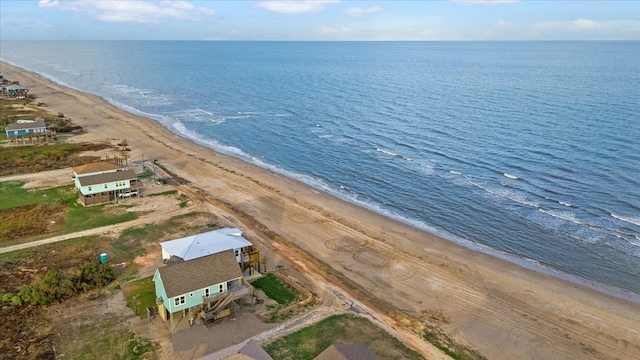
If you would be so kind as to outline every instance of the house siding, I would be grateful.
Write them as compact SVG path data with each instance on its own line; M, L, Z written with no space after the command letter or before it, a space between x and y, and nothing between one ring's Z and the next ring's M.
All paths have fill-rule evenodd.
M9 138L13 137L29 135L30 134L43 134L48 132L48 129L45 127L41 128L33 128L27 129L11 130L7 130L6 133Z
M124 180L122 181L110 182L102 184L98 184L87 186L80 186L79 188L80 192L84 195L98 194L100 193L118 190L127 190L131 188L130 180ZM77 178L76 180L77 184L78 182Z
M210 292L209 297L214 296L228 291L227 283L216 284L184 294L179 295L168 299L159 271L157 269L153 279L155 287L156 298L162 299L162 302L169 313L174 313L194 307L203 304L203 300L205 293L205 289L209 289ZM186 297L184 304L175 305L175 300L180 298L182 296ZM220 284L224 289L220 293L219 289Z

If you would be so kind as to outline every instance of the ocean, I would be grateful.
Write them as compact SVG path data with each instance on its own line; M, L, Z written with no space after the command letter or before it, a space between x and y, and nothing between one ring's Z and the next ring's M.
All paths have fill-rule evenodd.
M101 96L122 109L154 119L184 137L265 168L299 180L344 199L472 248L519 264L638 301L640 297L640 42L205 42L191 41L1 42L0 58L67 86Z

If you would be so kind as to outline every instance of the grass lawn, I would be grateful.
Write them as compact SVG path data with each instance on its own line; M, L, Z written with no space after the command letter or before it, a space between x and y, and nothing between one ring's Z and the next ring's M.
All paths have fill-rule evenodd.
M61 201L68 203L77 199L78 195L73 189L70 175L70 185L61 187L42 189L35 191L29 191L21 188L26 183L22 182L0 182L0 192L2 195L2 200L0 203L0 210L21 206L30 205L40 203L51 203Z
M285 305L290 303L296 299L296 295L279 279L273 274L270 273L265 276L252 282L252 286L256 288L260 289L270 298L276 301L281 305Z
M64 353L64 359L116 359L120 360L157 359L157 353L158 345L146 339L140 338L130 331L118 332L111 330L93 341L70 353Z
M365 318L351 314L331 316L318 323L276 340L263 347L272 358L282 360L290 359L295 360L313 359L333 343L354 344L363 344L376 354L383 359L423 359L419 354L409 349L405 345Z
M129 307L142 319L146 319L147 317L146 307L155 307L156 303L155 286L152 277L148 277L127 283L122 286L122 290L126 301Z
M124 222L137 218L138 214L131 212L127 212L125 207L111 204L107 204L89 207L84 207L76 202L78 195L71 186L67 186L29 191L22 188L23 183L17 182L1 182L0 187L2 198L0 205L0 217L4 218L0 226L0 242L5 246L32 241L39 238L47 237Z

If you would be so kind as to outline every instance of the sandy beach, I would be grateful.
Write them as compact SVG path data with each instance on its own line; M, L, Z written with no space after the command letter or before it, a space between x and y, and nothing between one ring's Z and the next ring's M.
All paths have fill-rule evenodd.
M189 181L191 189L199 189L208 197L232 210L234 221L252 239L259 239L270 250L298 257L297 269L304 273L307 263L327 280L349 290L353 298L390 316L411 329L437 328L456 342L474 349L489 359L640 359L640 304L613 296L545 274L539 273L464 247L331 196L299 182L198 145L171 132L155 121L122 111L98 97L72 90L2 62L0 71L6 79L17 80L53 113L60 112L85 129L87 133L68 139L72 142L103 142L115 144L126 138L131 150L130 158L135 161L155 160L172 172ZM310 282L311 290L321 297L327 290L318 282Z

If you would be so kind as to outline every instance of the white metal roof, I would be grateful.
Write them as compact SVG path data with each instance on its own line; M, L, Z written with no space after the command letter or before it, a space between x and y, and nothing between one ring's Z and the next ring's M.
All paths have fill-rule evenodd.
M198 234L181 238L160 243L163 251L163 258L168 258L166 255L179 257L186 261L232 249L238 249L252 245L249 241L242 237L242 230L235 228L222 228L212 231Z

